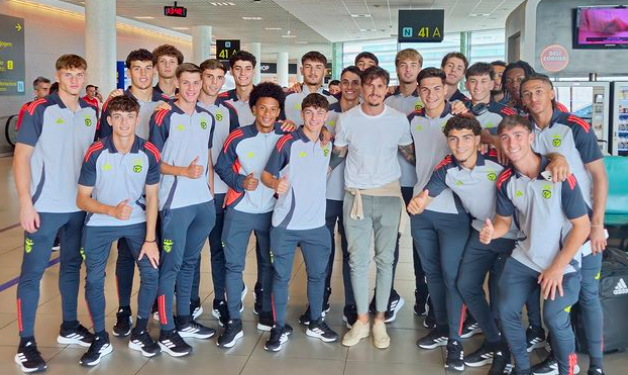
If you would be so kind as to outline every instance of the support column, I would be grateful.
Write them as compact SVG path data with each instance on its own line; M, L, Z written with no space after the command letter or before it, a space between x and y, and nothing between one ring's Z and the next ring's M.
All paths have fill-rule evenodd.
M288 52L278 52L277 55L277 80L279 85L283 87L288 87L289 81L289 56Z
M88 67L86 84L93 84L99 87L105 98L116 86L116 0L85 0L85 45L86 59Z
M207 59L211 58L212 30L212 26L200 25L202 26L193 26L191 32L192 30L192 62L198 65Z
M261 43L254 42L249 44L250 51L249 52L254 55L257 61L255 72L253 79L253 84L256 85L260 83L261 81L261 64L262 60L261 47Z

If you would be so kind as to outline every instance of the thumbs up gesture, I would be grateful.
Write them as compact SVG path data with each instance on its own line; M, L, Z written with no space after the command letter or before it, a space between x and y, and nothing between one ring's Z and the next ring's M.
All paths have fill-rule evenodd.
M125 200L116 205L110 214L110 216L112 216L120 220L129 220L130 217L132 212L132 208L128 203L129 199L125 199Z
M243 183L243 186L245 190L252 191L256 190L257 187L259 183L259 179L255 178L253 173L249 173L246 177Z
M278 195L282 195L286 193L288 190L290 185L287 179L287 175L285 175L278 179L276 183L275 190Z
M424 210L428 203L429 197L429 191L426 189L416 196L412 198L407 207L408 212L412 215L416 215L421 214Z
M488 245L492 241L494 232L494 228L492 223L490 219L487 218L482 229L479 234L479 238L481 243Z
M190 164L187 168L186 171L185 176L191 179L196 179L200 178L203 173L204 169L204 167L199 165L197 165L199 157L197 156Z

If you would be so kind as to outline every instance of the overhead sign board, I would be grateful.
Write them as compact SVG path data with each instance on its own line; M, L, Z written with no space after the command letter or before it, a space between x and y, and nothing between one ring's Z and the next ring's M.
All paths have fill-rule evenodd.
M443 41L444 33L444 10L440 9L422 9L418 10L399 10L398 19L398 43L408 43L427 42L438 43Z
M240 40L216 40L216 58L222 62L228 62L231 56L240 50Z
M0 95L24 95L25 91L25 37L24 39L25 26L24 19L4 15L0 15Z

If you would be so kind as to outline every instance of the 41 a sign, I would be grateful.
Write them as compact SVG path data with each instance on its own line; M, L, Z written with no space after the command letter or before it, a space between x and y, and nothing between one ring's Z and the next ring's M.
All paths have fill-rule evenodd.
M240 40L216 40L216 59L217 59L223 62L227 62L231 56L240 50Z
M398 43L434 42L437 43L443 41L444 33L444 10L433 9L427 10L399 10L398 27Z

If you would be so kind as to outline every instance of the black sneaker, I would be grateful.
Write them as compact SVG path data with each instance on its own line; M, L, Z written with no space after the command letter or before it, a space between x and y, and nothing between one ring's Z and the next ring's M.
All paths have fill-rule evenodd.
M330 306L329 299L332 291L331 288L326 288L325 292L324 293L323 303L322 312L322 316L325 317L325 315L329 312L331 307Z
M430 331L428 335L425 336L417 341L417 346L422 349L431 350L441 346L446 346L448 341L447 335L442 333L436 328Z
M216 334L216 330L212 328L206 327L200 324L194 320L192 320L184 325L177 325L177 330L180 336L183 338L208 339L212 337Z
M130 311L125 309L120 309L116 314L116 323L113 327L113 335L117 337L126 337L131 333L133 321Z
M42 357L40 352L38 351L37 346L34 340L26 342L24 345L20 345L16 354L14 358L15 363L19 364L22 371L26 373L31 373L44 371L47 367L46 363Z
M445 368L450 370L459 371L464 371L465 364L464 361L464 356L462 344L456 340L449 340L446 347L447 352L446 357Z
M429 329L431 330L436 328L436 321L434 317L433 317L428 313L425 317L422 324L424 328Z
M60 344L69 345L74 344L79 345L85 347L91 348L91 345L94 340L94 334L88 331L89 330L80 324L73 329L65 330L62 325L60 329L60 333L56 340Z
M270 332L272 328L274 325L274 320L272 312L261 312L258 316L258 320L257 329L266 332Z
M226 348L230 348L234 346L236 341L242 338L243 334L242 323L240 319L235 319L228 322L226 328L223 332L218 338L216 342L217 346Z
M337 333L327 326L327 325L322 318L315 322L310 322L308 329L306 331L306 335L310 337L317 338L324 342L333 342L337 341L339 337Z
M597 367L590 367L587 373L587 375L604 375L604 373L602 369Z
M532 373L535 375L559 375L558 365L557 361L551 351L545 360L537 364L532 367Z
M105 332L102 336L96 336L89 348L87 352L82 356L79 362L82 366L90 367L98 365L103 357L109 354L114 350L109 340L109 335Z
M288 341L289 334L285 331L283 327L276 327L276 326L271 329L270 333L270 337L265 344L264 347L265 350L270 351L277 352L281 350L283 345Z
M536 349L541 349L545 346L546 338L545 330L541 327L529 326L526 331L527 352L529 353Z
M345 323L347 328L350 329L357 319L357 307L354 305L348 305L344 307L343 312L343 320Z
M464 361L465 365L472 367L480 367L492 364L494 355L494 350L484 343L479 349L469 355L465 356Z
M390 296L388 305L388 309L385 313L385 322L388 323L392 322L397 318L397 314L404 305L405 301L397 292L397 291L393 289Z
M131 334L130 340L128 344L128 347L133 350L140 351L144 357L152 357L160 353L161 349L158 343L153 340L147 331L136 332L134 329Z
M218 320L218 322L221 327L225 327L229 321L229 313L228 306L225 300L219 300L213 299L212 315Z
M253 312L255 315L259 315L262 310L263 293L263 289L259 283L255 285L254 292L254 308Z
M309 305L308 305L304 313L300 316L299 321L300 324L307 327L308 326L310 325L310 309Z
M187 344L176 330L173 330L169 332L163 332L162 330L159 340L159 345L162 350L168 354L174 357L178 357L185 356L193 352L193 348L188 344Z
M190 301L190 316L191 314L193 320L197 319L202 315L203 311L203 307L202 307L200 298L197 298Z
M488 375L501 375L510 373L512 371L511 356L510 352L506 347L501 350L495 351L493 357L491 366L489 370Z
M428 309L427 301L425 297L424 297L420 294L418 289L415 289L415 298L414 311L415 315L419 316L423 316L427 315Z
M462 332L460 336L461 338L466 339L478 334L479 334L483 333L479 325L472 316L469 315L465 321L463 325Z

